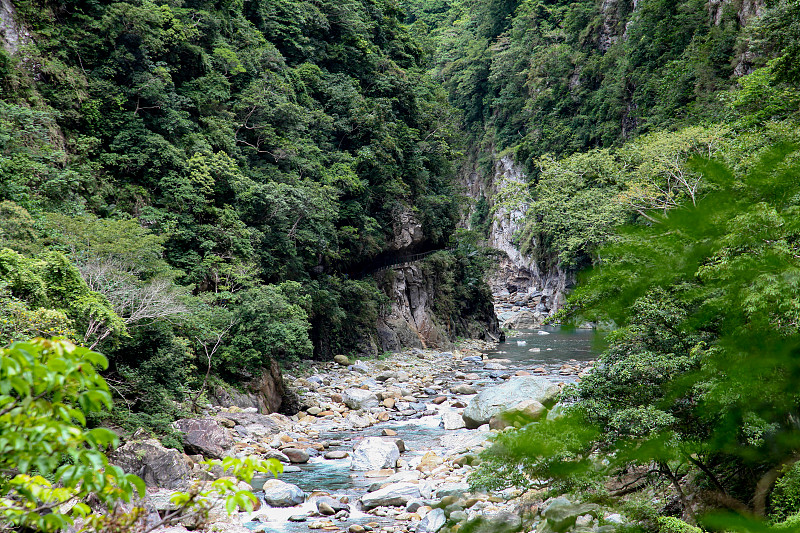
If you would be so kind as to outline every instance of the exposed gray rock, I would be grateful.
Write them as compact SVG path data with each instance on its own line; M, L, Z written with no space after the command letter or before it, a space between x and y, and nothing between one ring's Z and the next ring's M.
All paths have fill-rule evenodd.
M316 506L319 511L321 506L326 506L333 510L333 514L337 513L341 511L349 511L349 505L342 502L334 498L327 496L321 496L316 499Z
M290 507L304 503L305 496L304 492L297 486L275 479L270 479L264 483L263 489L264 491L264 501L269 505L273 507Z
M228 450L234 445L234 441L228 432L216 420L209 418L203 419L181 419L175 422L176 428L184 434L184 448L189 452L203 455L205 457L209 457L219 459L223 458Z
M345 389L343 396L343 401L350 409L359 410L368 409L379 406L379 401L376 394L367 390L355 388Z
M469 492L469 485L466 483L446 483L437 488L436 493L436 498L443 498L447 496L460 496L465 493Z
M185 457L177 450L164 448L156 439L147 439L149 440L128 442L113 452L109 458L112 463L118 465L127 473L135 474L142 478L148 487L153 487L171 489L184 489L189 486L191 471Z
M465 423L463 417L458 413L454 411L442 411L442 419L443 425L445 430L457 430L465 427Z
M467 428L476 428L483 424L488 423L492 416L505 411L525 400L536 400L544 405L553 404L560 390L558 386L542 377L529 376L511 378L502 384L485 389L476 396L472 398L464 411L463 416Z
M420 488L417 484L409 483L393 483L379 490L365 494L361 498L362 506L367 510L380 506L405 506L409 501L421 498Z
M543 512L543 516L547 519L548 524L555 532L562 533L575 525L576 521L579 516L588 514L597 517L600 508L595 504L579 504L573 503L564 497L560 497L553 499Z
M400 452L396 443L392 441L382 439L378 437L369 437L362 440L353 450L352 455L351 470L364 471L378 470L385 468L394 468L400 456Z
M416 533L436 533L446 523L446 518L444 510L437 508L426 514L417 526Z
M289 458L292 463L304 463L308 462L309 458L309 454L307 451L295 448L286 448L281 451Z
M451 392L455 394L468 395L476 394L477 390L473 386L465 384L461 384L450 388Z

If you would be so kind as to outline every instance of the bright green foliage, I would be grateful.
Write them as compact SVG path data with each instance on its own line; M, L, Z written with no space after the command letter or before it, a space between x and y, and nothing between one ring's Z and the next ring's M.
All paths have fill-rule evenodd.
M578 422L570 425L568 417L557 440L581 439L588 422L599 431L585 446L586 453L598 450L613 451L607 462L585 469L579 460L592 458L575 449L572 460L552 466L546 463L547 456L520 444L501 453L501 461L510 455L539 466L530 478L552 478L572 484L631 465L652 465L656 473L675 487L692 490L684 484L687 469L696 469L701 488L734 502L737 509L750 508L756 517L767 516L767 497L773 484L794 460L799 438L794 416L800 404L795 382L800 311L796 302L800 230L798 213L800 152L795 145L775 145L744 173L735 173L719 163L696 159L692 166L708 185L707 193L668 212L648 211L650 221L620 228L614 241L598 250L602 263L580 286L570 302L583 318L613 319L621 328L609 338L610 345L593 372L574 389ZM786 474L784 485L775 491L781 519L794 511L792 475ZM525 440L550 446L548 424L533 424L521 430ZM748 530L752 525L746 515L736 522L720 516L708 518L711 527ZM688 516L693 517L692 503L682 498ZM752 473L746 477L730 473L744 470ZM512 431L507 440L522 438Z
M776 522L781 522L800 512L800 464L795 463L786 468L777 482L770 497L770 518Z
M658 529L659 533L702 533L702 529L691 525L675 517L658 517Z
M107 360L102 355L64 341L37 340L28 343L18 342L0 350L0 473L0 521L16 525L28 526L44 531L56 531L70 524L74 518L88 515L92 511L81 500L93 493L109 510L118 500L129 501L136 490L143 496L144 484L135 476L126 474L118 467L110 465L102 451L118 444L118 437L109 430L101 428L86 429L86 414L111 406L111 398L107 386L96 370L107 367ZM80 501L68 511L61 513L58 506L75 498Z
M16 340L24 340L36 337L66 337L74 339L75 335L71 321L64 312L46 308L31 309L26 302L11 295L6 288L0 285L0 343L6 343Z
M65 319L70 320L84 340L89 343L94 337L95 331L92 326L101 325L113 334L121 336L126 334L124 322L114 311L106 298L97 292L90 290L77 269L63 254L56 252L45 253L39 258L27 258L7 248L0 250L0 281L4 282L13 297L26 302L26 306L32 309L41 309L40 314L45 321L57 320L66 325ZM64 319L58 319L59 313L65 315ZM55 310L48 314L45 309Z

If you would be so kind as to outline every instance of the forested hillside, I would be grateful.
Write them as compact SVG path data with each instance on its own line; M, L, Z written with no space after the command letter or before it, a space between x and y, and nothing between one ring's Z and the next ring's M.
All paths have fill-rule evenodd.
M446 247L459 215L459 196L454 186L458 120L441 87L426 73L428 57L402 23L404 14L394 2L381 0L231 2L24 2L4 21L5 46L0 51L0 195L2 214L0 276L2 343L32 335L66 334L109 355L119 393L133 410L156 413L167 421L174 399L197 398L207 370L236 383L273 359L285 361L362 351L387 300L373 280L354 277L376 258ZM395 242L408 219L425 230L411 243ZM452 309L454 319L471 302L459 300Z
M797 188L800 139L800 84L798 55L800 4L794 1L536 1L405 1L409 25L435 55L433 71L464 116L471 142L472 166L490 197L477 199L474 227L486 234L509 212L524 214L515 236L520 251L532 257L542 272L576 273L590 269L557 320L580 323L588 318L615 328L594 371L562 395L566 416L533 423L503 434L472 481L477 486L498 490L514 487L539 493L545 507L537 531L582 531L593 522L579 502L617 505L628 524L649 531L699 531L676 519L680 518L711 531L796 531L798 522L797 396L788 376L797 376ZM512 178L504 174L509 159L516 166ZM571 501L546 500L565 493Z

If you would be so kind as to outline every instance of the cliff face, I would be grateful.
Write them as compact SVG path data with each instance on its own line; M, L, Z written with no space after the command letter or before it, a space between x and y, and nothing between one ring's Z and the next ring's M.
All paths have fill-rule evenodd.
M565 295L574 283L574 274L563 269L557 261L549 257L536 258L523 254L514 242L515 235L520 229L528 207L523 205L516 209L510 209L502 206L494 207L497 193L508 185L525 182L526 176L523 169L507 154L495 162L492 175L482 178L479 171L474 167L464 174L464 185L469 195L476 199L483 195L489 200L493 213L487 245L503 253L494 272L487 280L495 297L496 311L502 324L514 328L535 327L561 307L565 301Z
M378 320L376 345L383 351L396 351L407 347L444 349L451 349L456 336L498 341L501 337L499 323L491 300L488 296L475 298L470 302L455 302L461 311L455 315L446 313L436 304L450 297L453 288L448 276L441 276L426 262L399 266L378 274L378 284L389 298L390 304ZM461 282L456 278L455 283Z
M16 10L11 0L0 0L0 43L7 52L11 55L16 54L20 46L27 44L30 40L30 36L28 32L22 25L17 22Z

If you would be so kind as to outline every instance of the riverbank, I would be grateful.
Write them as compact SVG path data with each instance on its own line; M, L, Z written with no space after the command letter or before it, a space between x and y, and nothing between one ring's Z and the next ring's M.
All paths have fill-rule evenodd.
M489 424L462 416L465 409L480 391L496 388L511 380L536 380L550 384L550 394L568 381L576 381L593 361L563 360L544 366L540 359L504 359L496 344L469 340L450 352L417 349L394 354L382 360L350 362L339 356L336 362L316 364L300 376L286 376L300 394L302 410L297 416L261 415L247 409L210 407L193 423L179 421L177 426L197 429L186 433L187 452L194 463L202 456L255 455L279 459L286 467L278 480L268 480L259 495L261 507L252 513L237 513L230 517L221 509L210 512L207 527L218 532L271 531L297 533L312 530L394 533L437 531L446 520L472 519L483 516L514 516L519 503L513 500L514 493L470 493L467 480L477 463L477 455L487 446L492 435L505 424L497 420ZM529 332L526 340L510 340L507 346L546 351L545 333ZM148 502L151 513L167 511L170 489L150 490ZM186 529L181 525L160 530L176 532Z

